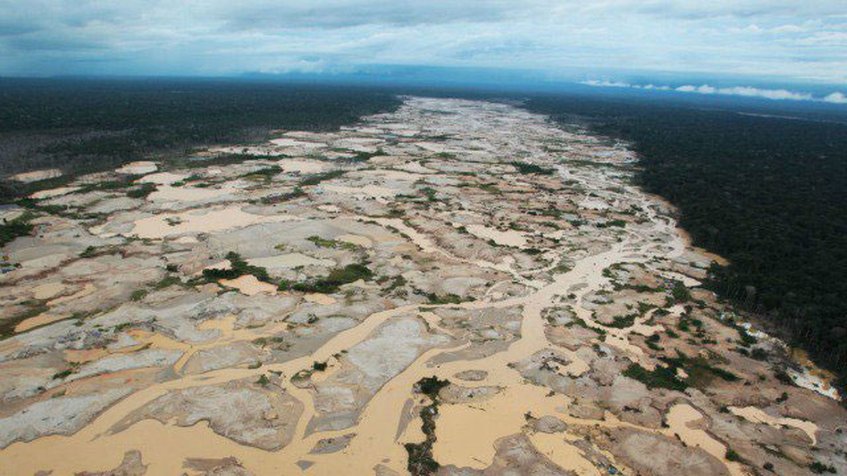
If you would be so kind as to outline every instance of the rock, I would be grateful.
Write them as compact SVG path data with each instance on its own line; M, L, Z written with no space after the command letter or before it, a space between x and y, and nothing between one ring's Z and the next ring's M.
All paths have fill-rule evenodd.
M495 386L465 387L457 384L451 384L440 390L439 396L444 403L450 404L476 402L487 400L502 390L502 388Z
M68 435L74 433L85 425L104 409L132 391L128 388L121 388L90 395L59 397L37 402L9 417L0 419L0 448L4 448L15 441L30 441L45 435L59 434Z
M236 381L218 385L193 387L171 391L133 412L116 424L113 430L120 431L143 419L152 418L164 423L173 420L180 426L191 426L202 420L206 420L213 431L237 442L267 450L278 450L290 442L303 409L302 403L286 393L259 390L246 381ZM273 419L265 419L268 413L276 413L280 417Z
M78 372L69 375L64 381L68 382L100 374L117 372L125 370L149 367L168 367L173 365L179 358L182 354L182 351L158 349L147 349L128 354L116 354L105 357L82 366Z
M310 451L310 454L322 454L338 452L346 448L356 434L354 432L337 437L324 439L319 440Z
M466 370L455 374L454 377L460 380L471 381L481 381L485 379L488 374L486 371L478 370Z
M567 424L555 416L547 415L534 421L533 425L536 430L543 433L556 433L564 431L568 428Z
M495 475L499 474L522 475L569 476L576 475L559 467L543 455L538 452L526 436L522 434L517 434L501 438L495 442L496 453L493 462L489 467L482 471L465 468L457 468L453 466L442 466L438 472L439 475L459 475L463 476L478 475Z
M191 355L186 362L182 369L183 373L188 374L194 374L207 372L219 369L253 364L263 360L264 352L260 349L248 342L236 342L236 343L200 350Z
M185 461L184 467L198 472L204 476L253 476L253 473L245 469L239 460L233 457L226 457L228 458L216 459L190 458Z
M662 436L630 429L619 429L615 431L618 441L608 449L628 466L642 474L683 474L693 476L710 476L729 475L728 470L724 464L698 447L685 447L678 441Z

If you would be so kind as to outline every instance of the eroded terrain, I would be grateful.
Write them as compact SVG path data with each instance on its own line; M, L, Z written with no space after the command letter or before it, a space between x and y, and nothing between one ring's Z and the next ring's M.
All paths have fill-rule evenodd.
M0 462L4 474L329 474L684 474L688 475L805 474L820 470L847 471L847 416L825 374L795 356L782 343L758 331L699 286L715 256L689 246L673 217L672 207L632 185L634 156L622 145L594 137L575 127L567 132L513 105L448 99L408 98L398 112L365 118L360 124L332 133L281 132L269 143L199 151L186 169L145 162L80 179L65 188L39 192L25 209L3 209L6 220L27 216L36 232L5 245L0 292L4 340L0 341Z

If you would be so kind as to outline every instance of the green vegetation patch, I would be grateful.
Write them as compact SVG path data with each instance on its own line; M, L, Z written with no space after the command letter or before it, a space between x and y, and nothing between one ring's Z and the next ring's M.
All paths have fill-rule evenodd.
M816 461L809 466L809 470L816 474L822 474L827 473L836 474L837 472L835 467L831 465L828 466L820 462Z
M152 193L157 189L156 185L152 183L144 183L137 188L132 189L127 191L126 195L130 198L145 198Z
M674 300L679 303L684 302L690 301L692 298L690 291L681 281L675 281L672 289L671 294Z
M422 430L426 437L422 443L406 443L404 446L408 454L407 470L414 476L424 476L436 473L441 465L434 459L432 449L437 438L435 432L439 401L438 394L441 389L449 384L449 380L441 380L433 376L420 379L415 386L415 390L419 393L425 394L431 399L432 403L422 408L419 414L423 422Z
M241 175L240 177L249 180L269 182L272 177L282 172L282 168L277 165L267 167Z
M664 388L672 390L683 391L689 386L701 388L717 377L730 382L740 380L737 376L726 370L713 366L702 357L690 358L679 352L676 358L665 357L661 359L666 363L668 367L657 367L651 371L646 369L634 362L622 373L626 376L640 381L650 388ZM681 381L677 376L677 368L682 368L689 377Z
M339 248L352 251L358 250L360 248L358 246L352 243L334 240L332 239L325 239L315 235L314 235L307 238L307 240L319 247L326 248L330 248L334 249Z
M629 315L621 316L615 316L612 322L606 325L609 327L622 329L632 327L635 323L636 318L640 316L637 312Z
M386 155L383 149L379 148L374 152L369 152L361 151L357 152L354 156L347 158L340 159L341 161L349 163L361 163L369 161L371 158L382 155ZM346 151L343 148L342 151Z
M301 292L330 294L336 292L340 286L354 282L361 279L368 280L372 279L373 273L368 267L362 264L351 264L341 268L333 269L326 277L317 279L306 283L298 283L291 285L285 282L285 287ZM281 288L284 283L280 283Z
M233 252L228 252L225 259L229 260L231 265L229 269L203 269L203 277L210 282L222 279L235 279L243 275L254 275L258 280L271 283L272 281L266 269L262 267L250 265L237 253Z
M552 168L547 168L543 167L533 164L522 162L517 161L513 161L508 164L513 166L517 169L519 173L524 174L547 175L552 175L556 173L556 169Z
M346 172L343 170L335 170L332 171L314 174L308 176L301 180L299 184L300 187L311 186L317 185L324 181L331 180L343 176Z
M428 300L429 304L439 305L448 304L459 304L462 302L462 298L457 295L452 293L439 295L435 293L428 293L425 295Z
M16 238L22 236L26 236L32 233L34 226L30 222L35 216L32 212L26 211L14 219L6 221L6 219L0 226L0 246L3 246L12 241Z
M33 300L28 302L22 303L28 306L26 310L16 315L5 318L0 320L0 338L6 338L15 334L15 329L18 324L30 318L46 312L48 308L44 302L39 300Z
M682 368L688 376L685 383L702 389L716 377L729 382L739 381L739 377L729 371L714 366L707 361L704 357L700 356L693 358L688 357L683 354L679 353L676 358L665 357L661 359L674 368Z
M623 373L625 376L639 381L645 384L649 389L658 388L664 388L683 392L688 386L685 382L678 379L676 375L676 367L662 367L658 366L652 371L646 369L636 363L632 363Z

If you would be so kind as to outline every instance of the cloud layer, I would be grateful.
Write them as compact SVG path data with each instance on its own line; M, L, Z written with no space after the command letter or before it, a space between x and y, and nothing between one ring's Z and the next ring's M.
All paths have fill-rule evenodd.
M627 88L649 90L673 91L685 93L693 93L709 95L713 94L761 98L775 100L812 101L840 104L847 104L847 95L837 91L822 97L816 97L812 93L782 89L773 89L759 88L747 86L717 87L706 84L698 85L688 84L674 87L666 85L642 84L633 84L620 81L598 80L587 80L580 83L595 87Z
M374 64L492 67L539 70L555 75L569 68L722 73L847 83L847 14L842 0L799 2L792 0L716 0L710 3L681 0L507 0L311 0L203 0L127 0L108 2L97 0L0 0L0 74L235 74L243 72L327 71Z

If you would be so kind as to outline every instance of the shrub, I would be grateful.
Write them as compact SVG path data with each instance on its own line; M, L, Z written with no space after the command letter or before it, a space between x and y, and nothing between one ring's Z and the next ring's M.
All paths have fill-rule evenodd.
M21 215L13 220L6 221L2 224L0 224L0 247L12 241L19 236L25 236L30 234L35 227L30 222L35 215L30 212L25 212Z
M683 391L687 388L687 384L676 377L675 367L657 367L652 371L647 370L636 363L632 363L623 373L623 375L642 382L649 388L665 388L670 390Z
M741 461L741 457L740 456L737 452L732 449L727 449L725 457L729 461L737 462Z
M517 161L513 161L508 163L517 169L519 173L524 174L551 175L555 174L556 170L553 168L547 168L532 164Z
M220 279L234 279L244 275L254 275L258 280L271 283L271 279L266 269L261 267L250 265L238 254L234 252L229 252L226 256L231 265L229 269L207 269L203 270L203 276L208 281L216 281Z
M157 189L156 185L152 183L143 183L140 187L127 191L126 195L130 198L145 198Z
M675 281L672 290L672 295L675 301L680 302L685 302L691 300L691 295L689 290L683 283L679 281Z
M337 291L340 286L354 282L361 279L368 280L373 277L373 273L367 266L360 264L351 264L341 268L333 269L328 276L306 283L300 283L294 284L291 288L297 291L305 292L324 293L332 293Z

